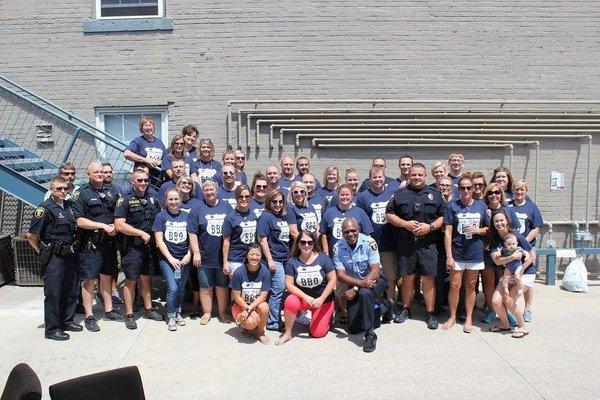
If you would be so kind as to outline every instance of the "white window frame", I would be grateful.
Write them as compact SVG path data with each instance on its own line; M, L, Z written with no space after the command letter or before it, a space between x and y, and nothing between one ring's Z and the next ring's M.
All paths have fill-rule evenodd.
M140 19L161 18L165 18L165 0L158 0L158 15L152 16L147 15L133 16L116 16L102 17L101 8L101 0L95 0L96 15L96 19L104 20L107 19Z
M116 114L161 114L161 136L160 138L167 148L169 143L168 122L168 107L148 106L150 107L99 107L95 109L95 123L97 128L104 132L105 128L104 116L109 113ZM96 140L97 154L99 159L103 159L106 144L101 141ZM116 138L122 141L122 138ZM124 143L127 145L130 143Z

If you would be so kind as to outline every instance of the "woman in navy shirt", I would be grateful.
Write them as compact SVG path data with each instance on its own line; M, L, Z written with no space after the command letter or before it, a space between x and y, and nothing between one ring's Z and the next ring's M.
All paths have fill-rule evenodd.
M177 190L169 190L166 195L167 208L162 210L155 218L152 229L155 234L156 243L160 253L159 265L167 284L167 297L166 301L167 315L167 326L170 331L176 331L178 326L185 326L185 321L181 315L182 304L185 291L185 287L189 273L191 256L189 245L187 228L189 213L180 210L180 196Z
M301 230L307 230L313 232L317 232L319 227L319 220L317 214L313 205L308 203L306 186L302 182L296 181L290 185L288 196L287 214L289 215L290 227L290 233L292 237L292 240L295 240Z
M450 310L450 318L443 324L442 329L449 330L456 322L456 317L459 299L460 288L463 280L463 270L466 277L465 299L466 319L462 329L466 333L471 333L473 328L472 323L472 315L476 297L475 288L479 272L484 269L484 238L488 231L489 219L485 202L472 198L473 188L473 183L469 175L463 175L458 181L459 199L452 201L446 205L444 216L444 241L446 252L446 267L450 274L450 288L448 298Z
M340 182L339 170L336 165L331 165L326 168L324 172L323 186L317 191L326 198L328 203L331 202L332 198L336 195Z
M315 177L311 172L305 173L302 177L302 182L305 186L307 191L307 197L308 203L312 204L316 212L319 223L320 223L323 214L328 205L328 201L322 194L317 191L316 184L317 182Z
M249 205L250 210L254 213L257 218L263 213L266 195L267 194L268 182L265 176L260 172L258 172L254 175L251 190L252 188L252 196L253 196Z
M167 152L165 147L161 139L154 136L156 128L155 120L148 116L144 116L139 123L139 130L142 135L133 139L124 151L124 155L127 160L134 162L135 167L140 164L147 165L150 169L150 174L152 178L151 184L158 188L162 182L162 174L159 170L163 159Z
M533 247L536 243L536 237L540 229L543 225L543 221L542 216L538 207L527 195L528 191L527 183L523 180L518 180L513 187L513 208L520 223L519 234L520 232ZM525 322L531 322L533 313L531 307L533 296L533 287L525 292L524 298L525 302L524 317Z
M312 314L309 330L311 336L318 338L324 337L329 330L334 308L334 288L336 284L336 274L334 265L330 257L321 251L316 233L305 230L302 230L295 241L292 254L285 266L285 286L289 294L285 301L285 332L275 344L281 345L291 339L293 326L299 312L309 310Z
M230 276L235 272L235 270L243 265L246 252L248 248L252 243L256 243L256 235L257 217L249 208L249 204L251 199L250 190L247 185L243 184L236 188L235 193L236 205L234 210L226 216L223 226L223 243L222 247L223 259L223 273Z
M197 183L188 175L182 175L177 181L176 185L176 189L179 191L181 200L180 209L189 213L200 204L201 194L198 198Z
M267 344L271 341L265 334L265 329L269 313L269 306L267 303L267 297L269 292L270 286L271 275L267 267L261 264L261 251L258 243L252 243L248 247L245 257L246 261L245 265L234 272L229 285L231 289L231 297L234 303L232 307L232 314L236 323L241 330L250 333L262 343Z
M173 160L183 160L185 165L185 174L189 176L193 163L192 158L187 154L185 150L185 146L186 142L182 135L176 134L172 139L168 150L168 154L164 156L162 160L161 169L166 176L170 179L174 178L171 169L171 164Z
M339 187L338 194L337 205L331 205L324 214L321 223L320 230L323 234L321 238L323 248L325 253L329 254L333 251L333 247L342 237L342 231L341 226L344 219L349 218L354 218L360 226L361 232L366 235L370 235L374 232L371 222L365 212L360 208L353 205L353 193L351 188L348 184L344 184ZM336 202L336 199L331 200Z
M504 193L504 200L503 205L507 205L511 203L513 196L512 191L513 183L513 179L509 169L503 166L499 166L493 171L492 176L489 183L497 183L501 188Z
M193 167L192 176L201 184L206 181L211 180L216 180L222 167L221 162L214 160L214 145L210 139L202 139L199 144L198 153L198 158Z
M220 322L225 323L231 322L226 312L229 297L227 277L223 274L221 254L222 229L225 218L232 210L228 203L217 198L217 184L212 181L205 181L202 186L204 197L199 206L192 210L191 220L188 229L190 236L190 244L193 255L193 263L197 270L200 292L200 301L204 313L200 320L201 325L205 325L210 321L212 310L213 288L216 288L216 295Z
M492 216L492 224L490 230L490 235L491 243L490 250L492 259L498 266L503 266L512 261L518 259L519 255L502 256L501 251L504 239L509 233L513 233L517 238L519 247L529 252L530 258L523 262L524 274L523 272L522 281L526 291L533 286L536 274L536 267L534 263L536 256L534 249L529 243L512 225L509 218L504 210L496 210ZM501 322L489 329L493 332L511 331L511 327L508 320L506 309L512 313L516 318L517 322L517 326L512 335L513 338L522 338L529 334L520 307L516 304L519 297L518 286L512 282L509 283L509 293L505 294L503 288L502 282L503 276L494 291L492 302L494 308Z
M276 189L270 191L267 195L265 201L265 210L258 219L256 234L265 259L271 272L271 288L269 298L269 306L270 310L267 330L278 331L281 329L281 318L280 313L284 288L284 264L289 258L289 250L290 232L289 225L286 214L286 205L285 198L281 190Z

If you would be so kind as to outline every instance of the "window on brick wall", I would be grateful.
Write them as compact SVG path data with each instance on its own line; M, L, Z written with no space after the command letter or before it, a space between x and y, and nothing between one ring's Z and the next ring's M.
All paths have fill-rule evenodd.
M96 15L98 19L132 18L163 18L165 14L165 0L96 0Z

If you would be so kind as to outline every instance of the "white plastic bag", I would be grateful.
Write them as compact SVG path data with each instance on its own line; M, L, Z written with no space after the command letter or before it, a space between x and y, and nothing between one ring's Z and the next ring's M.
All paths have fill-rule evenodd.
M562 282L562 288L569 291L578 292L583 292L588 293L587 270L583 261L581 258L577 258L569 263L565 271Z

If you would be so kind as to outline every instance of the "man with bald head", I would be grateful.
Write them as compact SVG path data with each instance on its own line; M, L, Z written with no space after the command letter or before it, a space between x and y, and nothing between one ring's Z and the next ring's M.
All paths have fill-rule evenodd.
M294 168L295 166L293 157L285 155L281 159L280 163L281 169L281 175L279 183L280 184L280 188L286 196L292 183L296 181L301 181L301 177L294 174Z
M271 165L266 168L266 172L265 174L267 181L268 186L267 191L276 190L281 189L280 184L280 171L278 167L274 165Z
M95 282L100 275L100 291L104 302L105 320L123 321L124 317L113 308L112 301L112 276L118 273L115 241L116 229L114 223L114 211L119 196L114 186L104 184L104 168L100 162L91 162L87 169L89 182L73 193L74 208L73 212L78 229L82 232L80 236L81 243L80 264L80 277L83 281L82 288L82 297L85 314L85 327L92 332L96 332L100 330L92 311L92 304Z
M343 238L334 245L333 259L337 274L338 281L347 287L342 296L347 300L348 320L347 330L351 335L365 331L365 342L363 348L364 353L375 351L377 338L375 331L375 319L374 302L384 294L388 287L388 281L381 269L377 243L370 237L361 233L358 222L352 218L346 218L342 223L342 232Z

